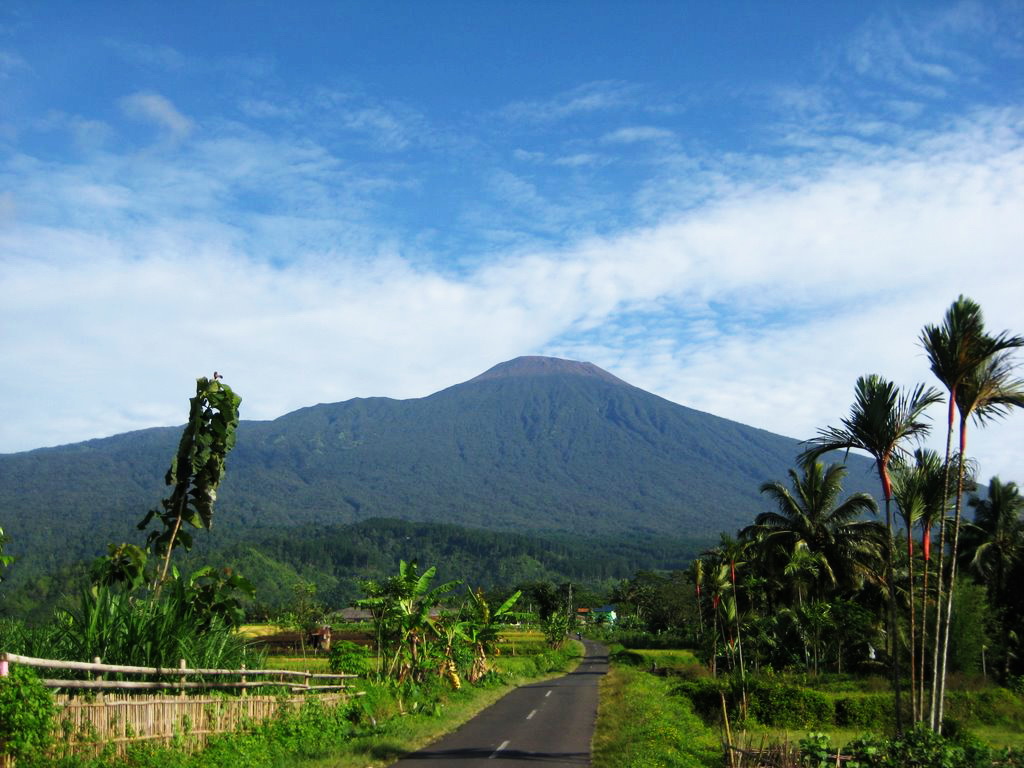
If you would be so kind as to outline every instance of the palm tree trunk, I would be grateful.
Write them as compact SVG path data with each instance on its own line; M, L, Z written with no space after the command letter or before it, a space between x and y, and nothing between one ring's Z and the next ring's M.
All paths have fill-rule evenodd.
M912 719L914 723L918 722L919 714L917 699L914 693L916 689L917 678L916 659L916 636L915 632L916 622L915 614L916 608L914 596L914 570L913 563L914 559L912 526L908 519L907 538L908 570L909 620L909 633L910 693L912 713Z
M732 585L734 604L738 654L741 676L742 700L742 708L743 716L746 717L747 713L747 696L745 670L740 623L740 613L736 588L735 569L735 565L733 562L732 567Z
M897 634L896 611L896 596L893 565L894 551L893 522L891 508L891 486L886 469L880 466L880 471L885 499L887 534L887 560L886 567L889 596L888 627L891 658L891 676L894 695L895 717L896 735L902 734L902 703L900 679L899 648Z
M949 470L954 423L955 401L955 388L950 393L947 436L944 464L943 499L940 514L938 561L936 573L935 630L933 654L932 683L930 706L930 728L937 733L940 727L939 703L938 698L940 687L939 683L941 642L943 578L945 551L946 516L948 502Z
M967 419L961 416L960 425L960 452L958 462L958 479L953 528L953 535L950 561L946 611L944 616L941 667L939 682L937 716L933 727L937 733L941 733L943 715L949 639L956 576L964 477L964 461L966 446Z
M699 584L696 587L696 599L698 611L699 625L699 635L700 641L703 641L704 631L703 615L701 601L701 588Z
M920 719L923 723L925 715L925 681L926 641L928 629L927 617L929 562L929 552L925 549L923 560L923 565L921 611L920 656L920 666L918 699L918 711ZM924 535L930 538L930 530L926 529Z

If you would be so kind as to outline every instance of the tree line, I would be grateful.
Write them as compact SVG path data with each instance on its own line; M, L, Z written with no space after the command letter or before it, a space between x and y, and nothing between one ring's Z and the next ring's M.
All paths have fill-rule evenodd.
M1024 603L1011 585L1024 576L1024 504L1015 483L990 478L986 495L965 496L976 488L977 467L967 454L969 426L982 426L1024 405L1024 381L1017 377L1014 355L1024 344L1022 336L986 331L980 305L962 295L949 308L940 324L924 326L919 341L944 392L921 383L904 389L876 373L858 378L849 414L808 440L788 483L766 482L760 489L776 506L695 560L686 573L693 590L696 636L714 672L722 662L742 675L764 664L801 665L811 672L855 667L887 672L894 695L896 730L902 730L904 714L939 733L958 609L961 628L968 621L986 671L1006 681L1024 671ZM873 457L883 492L884 524L874 519L880 510L874 498L862 492L843 497L844 465L821 462L821 457L836 451L860 450ZM930 427L924 411L942 401L948 405L945 456L919 447ZM968 521L964 506L974 509L974 521Z

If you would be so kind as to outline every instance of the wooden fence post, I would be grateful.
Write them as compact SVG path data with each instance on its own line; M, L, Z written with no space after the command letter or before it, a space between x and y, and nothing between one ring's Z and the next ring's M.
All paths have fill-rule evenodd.
M103 680L103 673L97 673L93 679L98 682ZM95 656L92 660L94 664L101 664L101 657ZM103 690L101 688L97 696L98 700L102 701L104 698Z
M246 669L246 665L244 663L240 665L242 673L241 678L241 685L242 683L241 692L241 696L244 697L247 695L247 691L246 687L247 679L244 673Z
M0 677L5 677L9 676L9 665L6 651L0 657Z
M182 672L179 676L179 694L180 698L185 698L185 687L186 677L183 672L187 668L186 659L180 659L179 664L179 670Z

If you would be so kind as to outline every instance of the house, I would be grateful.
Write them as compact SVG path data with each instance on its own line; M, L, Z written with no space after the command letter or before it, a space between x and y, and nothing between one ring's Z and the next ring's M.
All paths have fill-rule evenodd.
M615 606L608 604L592 610L592 621L596 624L615 624L617 617Z

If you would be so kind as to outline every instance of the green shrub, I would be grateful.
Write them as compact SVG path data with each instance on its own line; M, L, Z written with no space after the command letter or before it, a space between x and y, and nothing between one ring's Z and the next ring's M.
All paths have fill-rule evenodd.
M900 737L891 739L880 739L876 737L864 737L848 744L847 750L853 759L847 764L855 768L974 768L968 761L964 748L923 726L919 725Z
M885 730L893 719L893 696L886 694L866 694L859 696L844 696L835 699L834 704L836 725L848 728L857 728L867 730Z
M945 712L949 718L972 725L1024 726L1024 702L1012 692L1003 688L993 688L981 691L955 691L947 694Z
M729 681L711 678L684 680L671 689L671 695L684 696L690 699L693 711L707 723L718 722L721 718L721 696L725 694L727 705L730 710L730 717L735 717L738 711L733 702L733 694Z
M9 676L0 678L0 753L20 758L27 757L44 752L52 741L52 731L55 708L51 694L31 669L20 665L12 665Z
M818 728L830 726L835 722L835 711L832 700L824 694L795 686L768 680L755 680L748 683L748 715L767 726L786 728Z
M369 648L350 641L342 640L333 643L329 657L329 667L333 673L365 675L371 672L371 652Z

